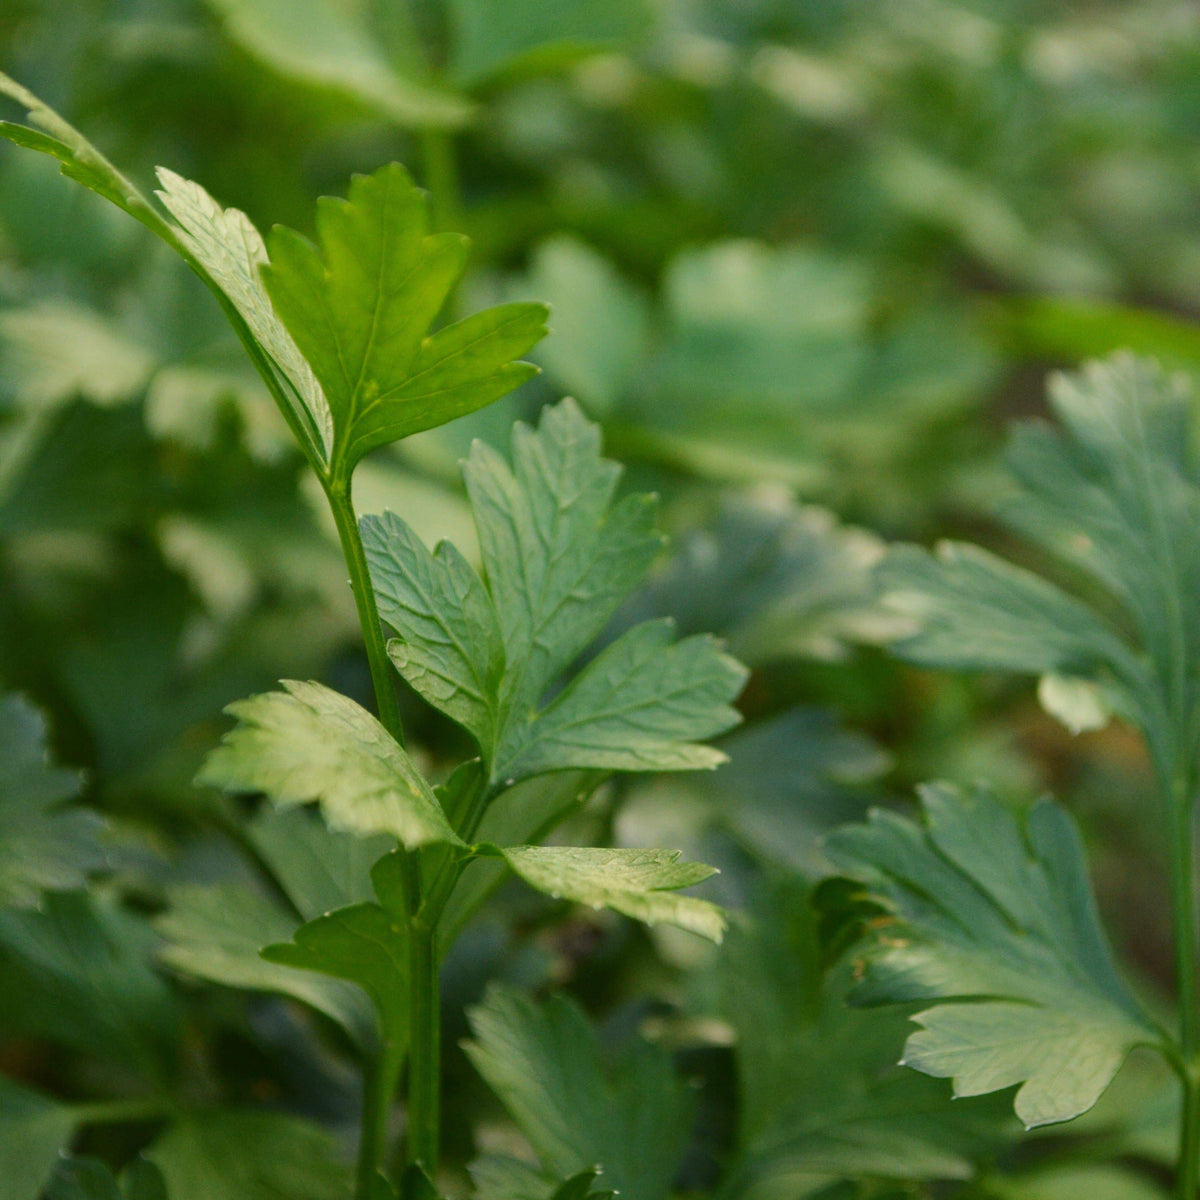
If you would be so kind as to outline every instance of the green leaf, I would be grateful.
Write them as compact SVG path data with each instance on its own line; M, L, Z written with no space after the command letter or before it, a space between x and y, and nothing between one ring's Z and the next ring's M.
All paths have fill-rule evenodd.
M540 1005L508 989L492 985L481 1004L469 1012L474 1039L464 1047L473 1064L498 1096L552 1178L565 1179L602 1168L605 1183L621 1194L643 1200L666 1200L691 1133L691 1106L685 1086L674 1076L668 1056L660 1049L639 1041L606 1072L595 1033L575 1003L557 996Z
M611 1200L617 1194L609 1190L595 1191L591 1187L600 1173L594 1169L586 1170L558 1184L552 1177L519 1160L497 1156L487 1156L472 1163L469 1169L480 1200Z
M121 1187L107 1166L101 1161L91 1158L74 1158L62 1162L46 1194L46 1200L168 1200L162 1176L152 1164L145 1160L137 1160L121 1175Z
M63 805L76 797L81 783L78 772L49 765L44 722L40 714L18 695L0 695L0 907L29 907L38 904L42 889L67 889L83 886L88 871L102 864L105 857L97 844L101 823L97 815Z
M601 429L587 420L574 402L567 400L543 411L537 431L519 423L513 428L513 467L487 445L475 441L463 472L473 507L488 588L496 608L507 656L503 715L533 707L551 683L596 636L660 551L663 541L654 528L655 502L651 496L629 496L613 507L612 500L622 468L601 456Z
M828 852L842 871L863 883L892 913L863 954L866 977L853 996L859 1004L935 1002L912 1018L922 1027L907 1040L904 1063L928 1074L953 1078L957 1095L977 1095L1021 1084L1015 1099L1016 1114L1029 1126L1069 1120L1093 1106L1133 1046L1162 1044L1163 1037L1119 979L1094 907L1078 832L1065 812L1046 800L1036 806L1023 824L983 787L968 795L945 783L922 788L924 826L880 810L867 824L838 831L829 839Z
M273 308L260 279L260 268L269 260L261 236L245 214L235 208L224 209L198 184L160 167L158 177L163 189L156 193L179 223L179 239L240 315L252 335L288 385L281 390L289 406L292 425L317 463L329 464L333 441L333 424L328 402L315 376Z
M714 640L701 634L673 644L673 622L666 620L642 623L609 646L544 709L527 721L514 721L502 748L507 757L498 758L495 773L510 780L568 767L634 771L712 769L726 760L723 752L694 742L726 731L741 719L729 702L743 687L747 671L735 660L720 652Z
M244 1200L278 1200L300 1196L307 1200L344 1200L350 1192L349 1170L338 1160L336 1143L330 1135L307 1121L277 1113L226 1110L190 1115L177 1122L144 1153L162 1171L170 1200L210 1200L222 1196Z
M399 72L375 41L354 7L323 0L311 0L298 9L286 0L208 0L230 34L249 54L288 77L348 97L409 128L456 128L467 122L473 110L469 100Z
M980 550L946 546L935 561L912 547L890 554L881 575L892 602L917 616L921 630L895 647L904 657L931 665L1009 670L1071 679L1070 697L1055 680L1048 684L1050 706L1078 723L1092 724L1113 707L1141 725L1160 764L1175 761L1174 739L1183 739L1183 753L1196 753L1190 731L1200 710L1200 682L1190 665L1200 660L1200 546L1193 534L1200 516L1200 468L1190 447L1191 399L1180 381L1129 355L1117 355L1074 376L1058 376L1051 383L1051 404L1062 428L1031 422L1016 430L1007 461L1022 487L1001 512L1007 522L1055 556L1086 588L1086 601Z
M369 1047L375 1034L372 1016L355 989L343 982L304 971L300 972L260 956L266 946L291 939L300 922L282 905L246 887L228 883L212 885L183 884L168 891L169 910L157 919L156 928L166 941L158 956L166 965L186 975L235 988L276 993L297 999L338 1022L363 1048Z
M9 97L27 110L28 118L36 128L0 121L0 135L18 145L50 155L60 162L62 173L102 196L149 228L175 248L181 248L170 225L157 213L143 194L100 153L88 140L24 87L0 72L0 95Z
M479 85L500 76L558 69L589 53L606 49L622 49L644 37L651 24L651 10L644 0L565 0L548 7L535 0L510 0L500 9L484 0L451 0L450 11L455 28L450 73L460 84Z
M275 309L318 378L332 413L334 430L333 465L346 477L366 452L491 404L537 372L531 365L514 361L545 335L545 306L530 304L506 305L478 313L429 335L428 331L465 267L466 239L453 233L429 234L426 198L397 163L366 176L355 176L347 200L325 197L317 205L320 248L290 230L275 228L270 240L270 262L261 272Z
M367 993L380 1017L382 1042L395 1054L400 1053L408 1035L408 990L407 935L394 915L377 904L365 903L335 910L310 921L294 933L292 941L268 945L261 953L267 962L353 982Z
M265 792L274 803L284 808L317 800L330 827L363 835L389 833L410 849L435 842L463 845L446 820L434 794L402 748L373 716L349 699L315 682L283 681L287 691L266 693L230 705L226 710L240 721L208 758L196 782L232 791Z
M793 878L760 892L749 920L734 927L716 965L722 1014L736 1034L741 1156L731 1175L729 1193L752 1200L760 1196L807 1195L822 1182L847 1177L911 1181L970 1178L979 1159L992 1156L1010 1131L1003 1104L985 1100L954 1101L944 1083L896 1066L909 1024L903 1011L865 1011L847 1006L846 995L853 983L851 963L841 962L829 973L822 970L817 924L806 885Z
M76 1118L69 1106L58 1104L0 1075L0 1172L9 1200L38 1200L75 1128Z
M692 886L716 873L715 868L697 863L678 862L681 852L662 850L521 846L503 848L481 847L481 852L501 855L515 873L534 888L554 898L570 900L598 909L606 907L647 924L669 923L720 943L726 924L721 909L707 901L676 895L678 889Z
M388 653L400 673L427 701L470 731L489 760L494 751L496 736L496 702L505 666L504 648L494 608L480 578L455 547L444 540L431 553L404 521L388 511L381 516L361 518L362 534L381 618L405 635L388 643Z
M518 423L513 433L513 466L477 441L464 470L479 535L485 575L481 581L461 556L442 544L431 555L399 517L365 518L362 531L382 616L401 636L388 650L399 671L427 700L465 726L479 742L494 787L506 787L541 772L571 768L614 770L682 770L715 766L724 756L695 742L730 728L740 718L730 705L742 687L746 672L705 637L672 644L668 624L650 621L626 633L597 657L547 706L538 708L549 688L597 636L654 558L662 542L653 527L654 498L636 495L611 504L621 469L600 455L600 433L570 400L544 411L537 431Z
M11 1033L42 1037L138 1070L145 1079L157 1080L176 1052L180 1015L176 1000L152 965L153 937L148 925L103 895L77 892L46 892L38 910L0 913L0 1027Z

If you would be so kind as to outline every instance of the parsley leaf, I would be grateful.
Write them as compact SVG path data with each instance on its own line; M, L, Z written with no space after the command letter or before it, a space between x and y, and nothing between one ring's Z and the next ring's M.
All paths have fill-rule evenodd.
M928 1074L954 1078L956 1095L978 1095L1020 1084L1015 1101L1016 1113L1029 1127L1069 1120L1092 1107L1135 1045L1162 1045L1164 1037L1120 981L1089 888L1078 830L1068 815L1049 800L1037 804L1022 823L983 787L968 794L947 783L922 788L923 824L877 810L867 824L843 828L829 837L828 853L843 872L864 884L894 918L873 924L876 932L863 954L866 976L850 998L860 1004L934 1002L912 1018L922 1028L908 1038L903 1062Z
M270 238L270 261L261 274L275 309L318 378L332 413L334 431L332 463L346 476L369 450L467 414L506 395L537 372L533 365L514 361L545 335L546 307L538 304L510 304L480 312L430 334L429 329L465 267L466 239L454 233L429 234L426 197L397 163L354 178L347 200L325 197L318 202L319 247L292 231L277 226Z

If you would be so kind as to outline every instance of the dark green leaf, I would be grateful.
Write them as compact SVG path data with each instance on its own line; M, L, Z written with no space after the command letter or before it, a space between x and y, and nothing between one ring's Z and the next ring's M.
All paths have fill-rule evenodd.
M5 1193L9 1200L38 1200L74 1130L76 1119L70 1108L52 1101L0 1075L0 1176L4 1181Z
M214 1196L242 1200L281 1200L302 1197L306 1200L344 1200L350 1193L349 1170L338 1160L336 1143L327 1133L308 1122L283 1114L225 1110L189 1116L177 1122L146 1151L146 1157L157 1165L165 1179L170 1200L214 1200Z
M674 1075L668 1057L659 1049L639 1041L608 1073L603 1067L596 1037L580 1010L570 1001L556 997L541 1006L509 990L492 985L483 1002L469 1014L475 1039L464 1046L471 1060L499 1097L553 1178L565 1179L602 1168L605 1183L621 1194L643 1200L665 1200L677 1172L690 1130L691 1107L684 1087Z
M864 951L866 977L853 996L862 1004L934 1002L913 1018L922 1027L907 1040L904 1062L930 1075L953 1078L958 1095L977 1095L1021 1084L1015 1099L1016 1114L1029 1126L1068 1120L1092 1107L1133 1046L1162 1044L1163 1034L1150 1021L1118 976L1094 906L1078 832L1065 812L1046 800L1035 806L1023 825L984 788L968 795L947 784L922 788L923 826L881 810L865 825L840 830L829 839L828 850L838 867L864 884L893 913Z
M39 910L0 913L0 972L5 984L0 990L0 1028L46 1038L133 1067L150 1080L158 1079L177 1042L179 1013L173 996L152 966L154 939L146 924L105 896L74 892L48 892Z
M353 180L348 200L322 198L318 208L319 248L290 230L276 228L270 240L270 262L261 272L274 306L322 386L333 417L335 470L346 476L367 451L445 422L494 402L536 372L530 365L514 361L545 334L546 309L538 304L509 305L476 314L430 335L428 331L465 266L466 241L453 233L429 234L425 197L398 164Z
M448 823L431 789L403 750L372 715L349 699L317 683L283 682L287 691L266 693L231 705L226 710L240 721L208 759L196 782L233 791L263 791L282 808L317 800L330 827L364 835L390 833L411 849L434 841L463 845Z
M16 695L0 696L0 906L28 907L37 904L42 889L66 889L82 886L88 870L101 864L104 857L97 843L102 824L94 814L62 807L79 792L80 778L77 772L51 766L48 759L44 723L39 713Z

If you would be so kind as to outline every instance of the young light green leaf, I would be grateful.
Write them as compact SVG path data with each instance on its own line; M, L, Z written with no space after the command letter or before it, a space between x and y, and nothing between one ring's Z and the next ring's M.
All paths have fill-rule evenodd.
M381 618L405 636L389 642L388 652L398 671L427 701L459 723L473 735L489 760L495 749L496 702L505 665L503 644L493 604L477 574L453 545L442 540L432 554L404 521L387 511L381 517L365 516L360 525Z
M0 1174L10 1200L38 1200L75 1128L76 1118L70 1107L55 1102L5 1077L0 1075Z
M668 625L651 621L628 632L593 660L547 707L539 708L549 687L599 633L656 555L662 540L653 527L653 497L631 496L612 506L620 468L601 457L599 432L570 400L544 411L537 431L519 424L513 434L513 467L477 441L464 470L477 525L485 571L484 581L447 545L430 554L403 521L391 514L363 520L363 534L381 613L401 636L388 649L399 671L426 699L469 729L481 746L494 785L507 786L538 773L560 769L681 770L715 766L724 756L696 742L734 726L739 719L731 704L744 683L745 671L705 637L672 644Z
M25 108L33 127L0 120L0 135L18 145L50 155L60 162L62 173L105 198L149 228L169 244L180 250L180 245L171 227L155 210L143 194L94 146L66 121L29 91L7 75L0 73L0 96L6 96Z
M412 128L456 128L468 121L473 107L467 99L400 73L375 42L354 8L324 0L310 0L298 9L286 0L208 0L230 34L248 53L288 77L355 99L399 124Z
M270 239L270 261L261 272L274 307L316 375L331 408L334 430L333 462L346 476L367 451L491 404L537 372L535 367L515 360L545 335L546 308L533 304L506 305L478 313L430 335L428 331L465 266L466 240L456 234L429 234L426 198L397 163L353 180L347 200L324 197L317 206L320 248L290 230L276 228Z
M82 810L62 808L79 792L80 777L77 772L52 766L48 760L43 719L38 712L18 695L0 695L0 907L29 907L37 904L43 889L67 889L83 886L88 870L99 866L105 858L97 843L101 822L96 815Z
M615 770L687 770L715 767L725 761L724 753L695 741L725 732L741 719L729 703L745 684L746 670L735 660L720 652L712 638L700 635L672 644L673 624L667 620L642 623L608 647L545 709L525 721L515 719L509 728L494 770L500 778L517 779L570 766Z
M574 1002L556 996L541 1006L511 990L493 984L481 1004L469 1012L474 1039L464 1047L473 1064L502 1101L552 1177L562 1179L602 1170L605 1183L620 1194L642 1200L664 1200L669 1194L690 1134L691 1105L684 1086L674 1075L668 1056L660 1049L639 1041L606 1072L594 1031Z
M210 1200L221 1196L243 1200L280 1200L284 1197L303 1197L307 1200L344 1200L350 1192L349 1172L338 1156L336 1143L328 1133L307 1121L279 1113L224 1109L190 1115L178 1121L146 1151L146 1157L158 1167L165 1179L170 1200Z
M200 185L160 167L157 174L163 189L156 194L179 223L179 239L227 297L288 385L282 391L290 406L293 428L298 430L316 462L329 465L333 439L333 424L328 402L312 370L274 310L262 284L260 269L269 260L261 236L245 214L235 208L223 209Z
M373 716L349 699L315 682L284 681L285 692L266 693L229 705L226 711L240 720L208 758L196 782L232 791L265 792L281 808L316 801L330 827L363 835L389 833L410 849L436 842L464 845L449 825L431 789L404 751Z
M710 902L676 894L677 890L691 886L715 874L715 869L699 863L679 862L679 851L630 849L524 846L501 848L483 846L480 852L501 856L519 877L536 889L556 899L567 899L599 909L606 907L647 924L667 923L683 928L715 942L721 942L726 923L722 911Z
M895 919L881 925L863 955L867 976L851 998L862 1004L935 1002L913 1018L922 1028L908 1038L903 1062L930 1075L954 1078L956 1095L978 1095L1020 1084L1014 1106L1027 1127L1068 1120L1091 1108L1135 1045L1161 1045L1163 1037L1119 979L1090 892L1079 834L1066 812L1047 800L1035 806L1023 825L993 796L981 787L969 795L946 783L923 787L924 826L879 810L866 825L844 828L830 837L827 849L837 866L879 898Z

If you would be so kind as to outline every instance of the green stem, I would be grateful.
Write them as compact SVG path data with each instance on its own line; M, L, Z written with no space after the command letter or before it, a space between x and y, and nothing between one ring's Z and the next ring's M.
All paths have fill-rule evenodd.
M424 183L430 194L433 226L435 230L458 230L462 227L458 172L452 137L443 130L428 128L421 131L420 140L423 164Z
M427 1143L423 1143L423 1161L430 1172L436 1169L437 1149L439 1033L436 1016L440 1004L436 974L421 970L421 886L419 865L415 857L404 853L402 861L403 888L409 923L410 965L410 1063L409 1120L413 1128L424 1128L432 1121L435 1132L431 1155ZM347 565L365 645L381 723L402 746L403 730L394 681L365 553L353 507L349 480L325 479L324 484ZM368 1200L373 1182L386 1153L390 1110L402 1060L392 1047L385 1047L378 1059L364 1071L364 1096L361 1137L356 1175L356 1200ZM427 1077L430 1057L435 1063L431 1083ZM421 1079L421 1087L414 1091L413 1078ZM434 1014L432 1021L426 1015L431 1008Z
M437 964L436 927L422 920L412 920L409 931L410 1001L410 1041L408 1087L408 1136L406 1146L406 1162L420 1164L431 1178L437 1172L439 1158L440 1106L440 992Z
M364 549L352 503L350 483L333 480L323 482L336 525L344 557L350 573L350 581L364 640L380 721L399 744L404 745L403 729L392 667L387 655L381 620L379 616Z
M1170 874L1178 999L1180 1007L1180 1060L1178 1067L1183 1093L1181 1121L1177 1195L1180 1200L1195 1200L1200 1182L1200 1009L1198 1005L1195 900L1195 865L1192 808L1193 791L1188 772L1179 770L1172 782L1170 792L1170 816L1172 837Z

